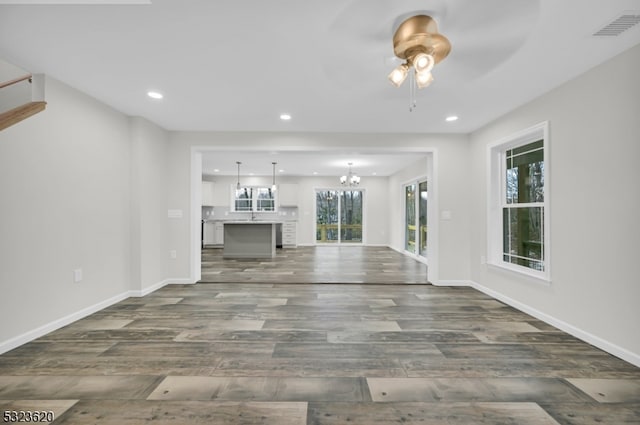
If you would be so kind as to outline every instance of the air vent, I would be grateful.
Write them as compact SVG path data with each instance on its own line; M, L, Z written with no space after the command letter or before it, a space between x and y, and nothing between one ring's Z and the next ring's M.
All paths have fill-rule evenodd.
M640 11L636 12L626 12L621 15L603 27L593 34L593 36L602 37L613 37L618 36L627 30L631 28L640 23Z

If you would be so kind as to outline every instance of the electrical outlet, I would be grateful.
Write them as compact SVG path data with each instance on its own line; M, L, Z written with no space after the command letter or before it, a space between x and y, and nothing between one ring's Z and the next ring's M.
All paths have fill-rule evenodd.
M170 250L169 252L171 260L172 259L176 259L177 257L177 251L175 250Z
M82 269L80 268L78 269L74 269L73 272L73 279L74 283L77 283L82 281Z

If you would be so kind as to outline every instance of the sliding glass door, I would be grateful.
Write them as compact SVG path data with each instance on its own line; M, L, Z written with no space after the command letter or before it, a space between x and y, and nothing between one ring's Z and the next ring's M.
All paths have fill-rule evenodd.
M419 189L418 212L418 223L419 227L418 230L419 250L418 254L421 256L426 258L427 254L427 182L423 181L418 184Z
M318 190L316 193L316 241L324 243L336 243L339 239L339 204L339 200L338 191L330 190Z
M421 256L426 258L427 252L427 181L417 181L417 182L404 185L405 215L405 250L410 253Z
M415 200L416 196L416 184L410 184L405 186L405 250L411 253L416 253L416 204Z
M359 244L363 242L363 190L316 190L316 243L323 243L352 244Z
M362 231L363 199L361 190L346 190L341 192L339 205L340 213L340 241L344 243L362 243Z

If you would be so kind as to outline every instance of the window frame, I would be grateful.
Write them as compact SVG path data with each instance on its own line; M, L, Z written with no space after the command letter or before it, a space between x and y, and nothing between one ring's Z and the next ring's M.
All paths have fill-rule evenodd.
M550 145L548 120L506 137L488 146L487 151L488 156L487 189L488 196L487 229L487 264L496 267L534 278L547 284L551 283L550 204L550 166L549 157ZM504 237L503 208L507 205L506 151L534 142L539 140L543 140L543 156L544 168L543 172L544 184L544 202L509 204L511 208L516 207L541 207L543 216L542 224L543 228L543 271L505 261L503 249Z
M277 200L278 194L278 190L273 190L271 186L261 185L249 185L243 186L239 189L250 189L251 194L251 198L246 198L250 203L251 208L246 210L240 210L236 209L236 202L239 198L236 197L237 188L232 184L230 192L230 211L236 213L267 213L265 214L277 213L278 209L278 204ZM259 199L259 194L261 189L266 190L271 190L273 195L272 199L273 205L273 210L262 210L258 209Z

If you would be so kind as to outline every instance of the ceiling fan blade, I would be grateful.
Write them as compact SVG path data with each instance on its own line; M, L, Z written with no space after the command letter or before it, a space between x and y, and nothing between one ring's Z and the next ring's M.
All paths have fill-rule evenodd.
M445 34L452 44L452 49L448 58L440 63L434 73L445 75L453 84L478 78L490 72L508 60L524 43L536 24L539 11L539 2L527 0L484 0L480 2L473 2L462 0L449 0L440 30Z

